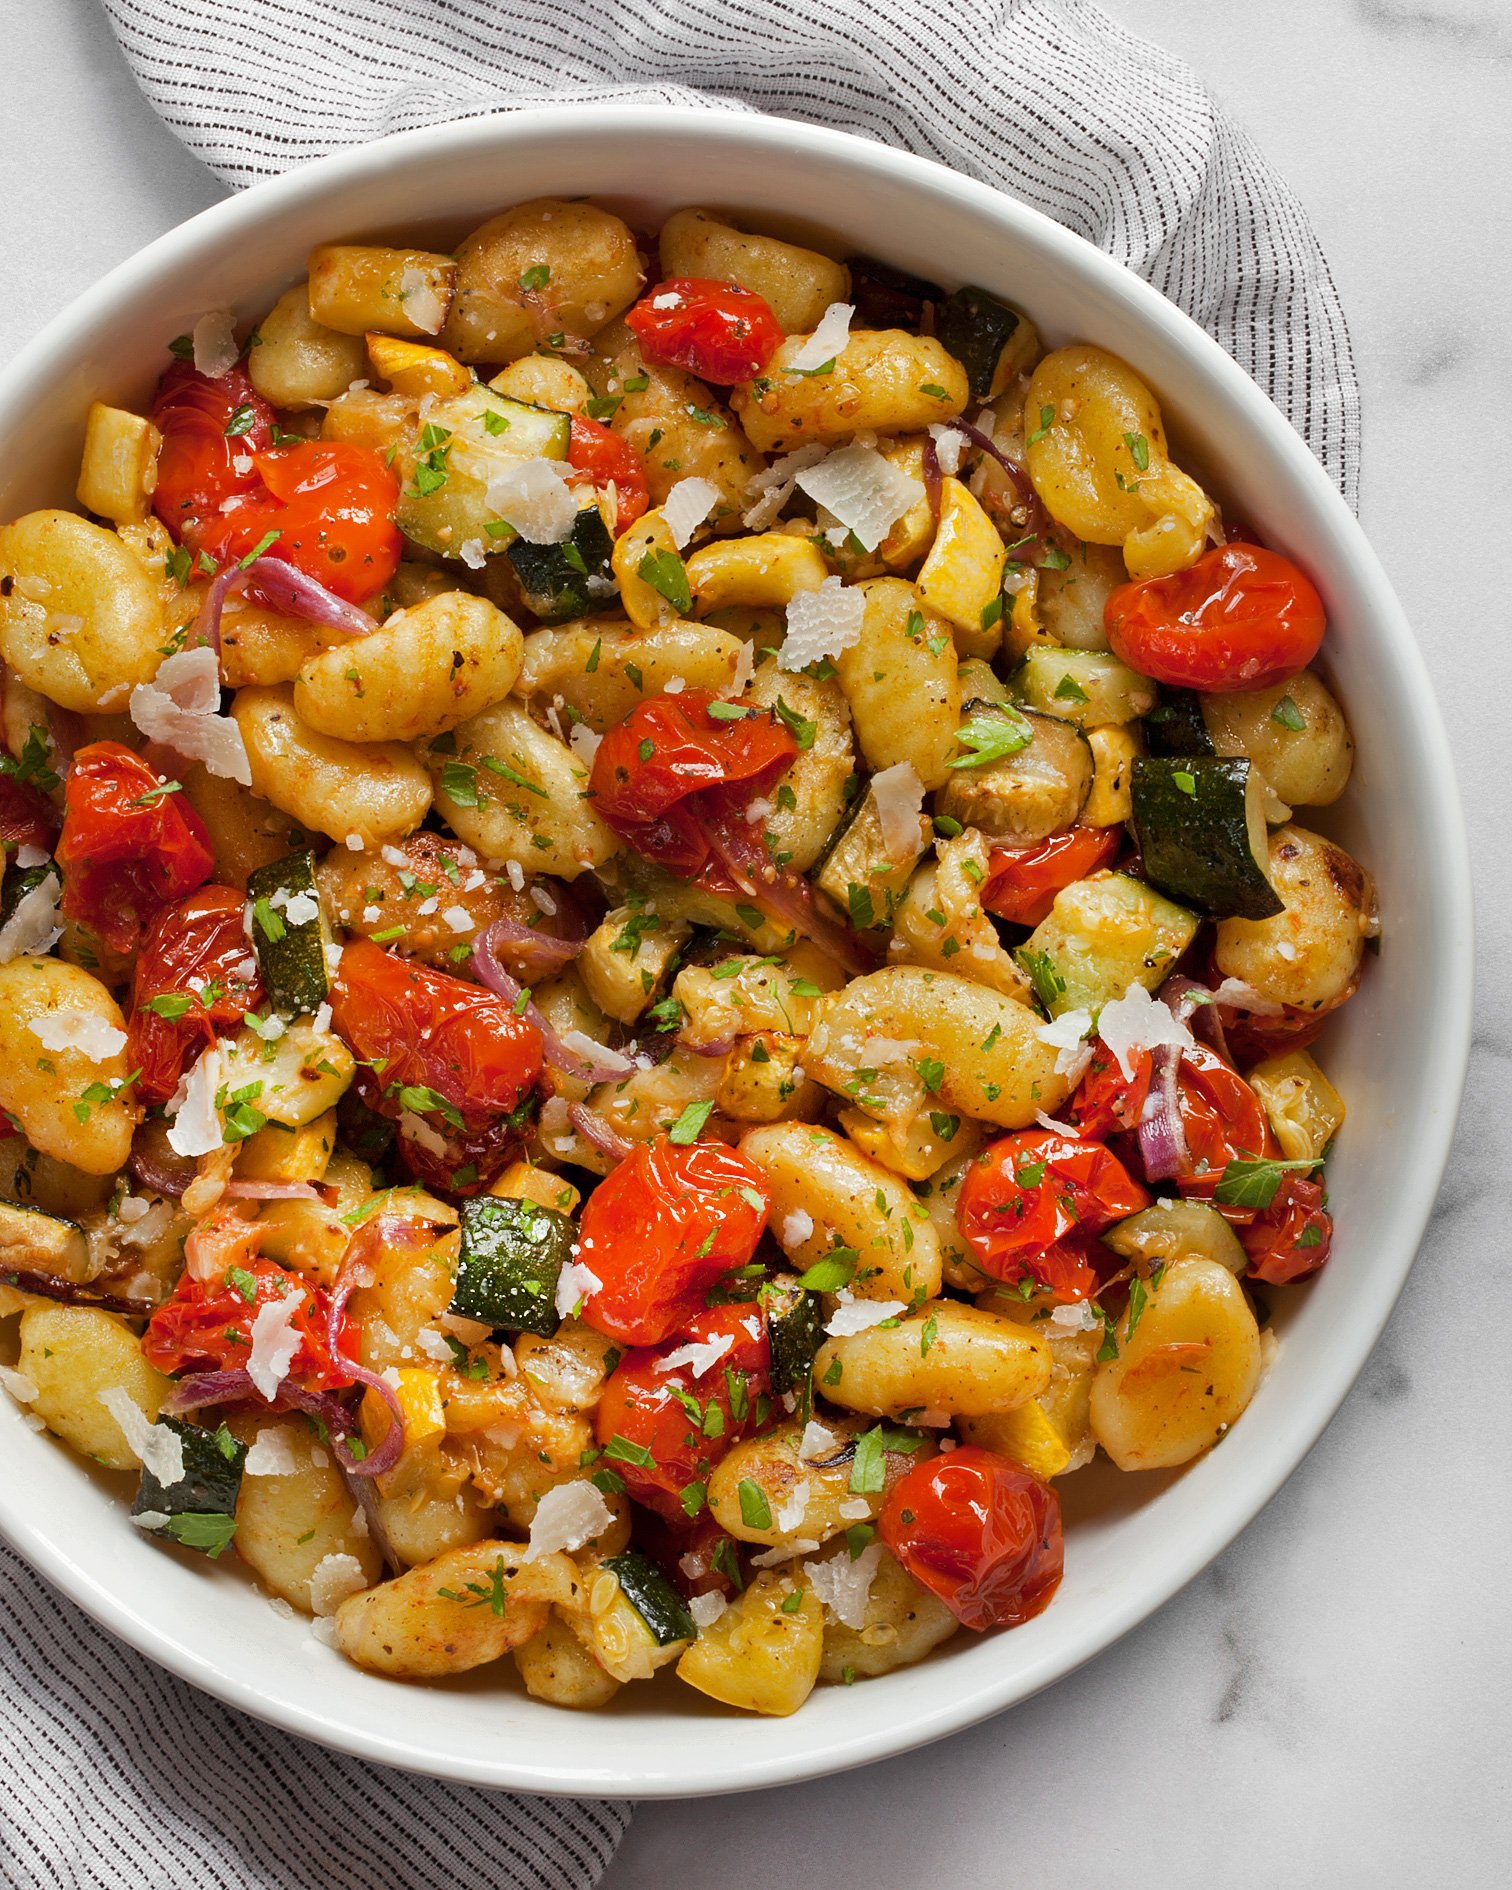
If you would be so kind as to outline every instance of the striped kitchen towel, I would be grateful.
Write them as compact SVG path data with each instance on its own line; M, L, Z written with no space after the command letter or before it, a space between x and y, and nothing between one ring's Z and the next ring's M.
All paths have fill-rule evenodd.
M241 186L323 153L400 129L527 104L637 100L771 111L900 144L1014 192L1124 261L1193 315L1256 379L1308 441L1352 503L1360 459L1358 391L1342 309L1319 246L1295 198L1182 62L1136 39L1085 0L103 0L137 79L165 121L225 180ZM432 1890L463 1881L490 1890L585 1890L599 1879L630 1816L626 1806L496 1795L383 1771L270 1730L201 1695L113 1640L0 1545L0 1739L9 1759L0 1828L0 1880L23 1890Z

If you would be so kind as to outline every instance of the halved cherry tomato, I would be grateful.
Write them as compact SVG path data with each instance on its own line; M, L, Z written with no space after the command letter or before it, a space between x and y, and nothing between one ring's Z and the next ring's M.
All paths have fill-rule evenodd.
M304 1299L291 1318L289 1329L299 1334L299 1344L289 1365L288 1378L302 1390L327 1391L344 1387L352 1381L340 1358L333 1356L327 1341L328 1298L320 1286L259 1256L213 1280L200 1281L187 1272L181 1276L171 1299L150 1317L141 1342L142 1355L157 1369L170 1374L247 1369L252 1347L252 1325L261 1309L299 1292ZM358 1356L356 1328L344 1313L338 1335L340 1352L354 1361Z
M586 417L572 416L568 460L573 472L568 475L569 485L588 484L601 493L613 487L613 535L617 537L648 509L649 495L642 459L626 440L603 425Z
M1125 1078L1118 1061L1098 1037L1094 1042L1092 1060L1065 1114L1087 1137L1103 1138L1118 1133L1136 1132L1151 1082L1152 1059L1147 1049L1132 1050L1133 1077Z
M1058 891L1112 863L1123 839L1121 828L1077 825L1030 846L1018 848L994 848L989 856L988 877L981 891L981 906L1005 920L1028 926L1038 925L1049 913Z
M176 784L167 782L138 755L117 742L103 741L77 751L66 782L64 823L55 856L63 876L62 913L89 925L112 951L131 952L161 908L205 883L214 869L214 856L205 827Z
M665 1136L638 1146L591 1194L581 1213L579 1258L603 1283L586 1300L583 1317L598 1330L625 1344L654 1346L684 1326L703 1308L706 1291L726 1272L749 1261L766 1222L770 1197L762 1172L740 1152L716 1141L680 1146Z
M591 776L592 803L603 820L642 855L686 877L710 869L709 890L730 890L721 861L710 856L720 852L718 827L743 816L743 808L782 773L799 751L793 735L770 713L744 713L724 720L712 712L716 699L703 691L689 691L676 696L659 696L639 704L603 738L594 758Z
M128 1064L141 1070L137 1090L147 1101L164 1102L172 1096L184 1071L221 1032L239 1025L245 1014L263 1002L264 990L244 924L246 901L243 893L225 886L209 886L158 915L147 934L136 962L128 1030Z
M1083 1299L1095 1291L1095 1275L1083 1241L1064 1246L1072 1236L1092 1235L1149 1205L1149 1196L1105 1146L1045 1130L1015 1132L990 1145L966 1168L957 1203L957 1223L979 1266L992 1277L1009 1282L1031 1279L1065 1299Z
M1110 646L1121 659L1144 674L1170 686L1213 692L1259 689L1292 676L1312 662L1322 641L1326 620L1321 597L1303 572L1283 556L1258 546L1235 543L1212 549L1189 567L1170 576L1125 584L1112 591L1104 610Z
M1279 1014L1245 1012L1226 1006L1218 1006L1218 1012L1228 1046L1236 1061L1246 1066L1308 1047L1320 1035L1332 1012L1353 995L1358 985L1358 974L1345 991L1329 1004L1316 1009L1284 1006Z
M59 827L59 819L52 803L35 787L0 771L0 844L8 846L32 846L51 852Z
M399 491L397 478L376 452L354 443L295 440L253 456L262 488L240 500L232 509L195 527L193 544L220 563L243 561L265 543L266 556L290 564L346 601L361 603L385 587L398 565L404 539L393 521Z
M882 1541L912 1577L940 1598L966 1627L978 1630L1017 1626L1046 1608L1061 1581L1065 1556L1058 1494L1012 1461L976 1446L963 1446L913 1467L891 1490L878 1521Z
M730 282L696 278L673 278L659 283L628 311L624 319L638 339L645 360L677 366L705 381L729 386L762 374L784 339L783 332L765 299Z
M715 1592L732 1598L742 1584L741 1545L722 1528L705 1508L690 1525L680 1505L676 1522L651 1509L636 1518L636 1542L663 1570L686 1599Z
M701 1310L670 1340L653 1349L638 1348L629 1352L607 1381L596 1414L597 1435L608 1466L622 1477L631 1496L675 1526L701 1514L706 1476L734 1442L756 1429L770 1386L770 1351L764 1317L754 1302ZM722 1356L700 1376L689 1363L662 1370L665 1360L686 1344L725 1341L731 1341Z
M334 1027L359 1059L374 1066L366 1098L381 1112L396 1119L406 1112L464 1136L480 1136L515 1109L539 1076L543 1046L539 1031L491 991L389 952L363 939L347 944L331 998Z
M1176 1178L1176 1186L1182 1195L1210 1201L1229 1161L1276 1156L1277 1149L1267 1116L1254 1090L1217 1051L1199 1041L1183 1051L1178 1078L1179 1113L1191 1163L1190 1171ZM1236 1224L1246 1224L1254 1218L1255 1210L1215 1203L1221 1213Z
M263 487L252 457L272 444L275 420L274 409L255 391L244 368L237 366L217 379L209 379L187 362L175 362L161 378L149 417L163 435L152 507L177 541L195 543L198 529L218 517L227 503L238 503Z
M1333 1227L1333 1217L1323 1205L1324 1187L1322 1183L1291 1172L1284 1173L1269 1206L1257 1213L1253 1222L1240 1230L1239 1237L1249 1257L1249 1275L1275 1285L1293 1284L1319 1271L1330 1256Z

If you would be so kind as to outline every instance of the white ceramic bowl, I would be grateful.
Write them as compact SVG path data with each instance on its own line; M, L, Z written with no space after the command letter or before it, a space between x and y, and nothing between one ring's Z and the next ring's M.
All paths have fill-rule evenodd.
M0 1530L42 1573L136 1648L231 1704L311 1738L376 1761L494 1787L672 1797L795 1781L893 1754L973 1723L1054 1682L1144 1619L1225 1547L1262 1508L1320 1434L1362 1367L1398 1295L1430 1211L1450 1144L1468 1046L1471 995L1469 873L1447 742L1413 636L1359 527L1308 450L1239 368L1185 316L1120 266L1033 210L936 165L850 136L752 116L659 108L522 111L394 137L311 165L207 211L115 270L50 326L0 380L0 518L71 498L84 410L92 397L142 403L163 363L165 343L204 311L229 304L252 318L300 274L313 243L411 231L454 238L502 206L535 196L589 194L652 219L690 201L720 205L794 234L806 228L949 284L970 279L1026 307L1050 343L1083 337L1123 355L1156 389L1179 448L1268 539L1311 571L1330 608L1326 660L1348 706L1359 750L1353 786L1325 823L1378 877L1385 947L1327 1041L1329 1071L1349 1103L1349 1122L1329 1171L1338 1231L1333 1259L1317 1282L1282 1299L1280 1356L1245 1416L1218 1450L1173 1479L1086 1473L1069 1485L1066 1579L1050 1610L1014 1633L960 1636L923 1665L853 1689L819 1689L794 1719L770 1721L715 1710L673 1679L626 1689L610 1712L572 1716L481 1676L441 1687L402 1686L363 1675L271 1609L238 1571L160 1548L130 1528L118 1495L0 1400Z

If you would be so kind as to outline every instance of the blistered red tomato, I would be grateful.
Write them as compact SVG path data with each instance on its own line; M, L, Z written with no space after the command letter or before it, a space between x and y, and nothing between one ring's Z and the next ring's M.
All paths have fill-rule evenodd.
M598 1330L621 1342L639 1346L658 1345L703 1310L706 1293L723 1274L748 1263L766 1223L770 1196L761 1170L737 1150L716 1141L680 1146L662 1136L636 1147L590 1195L581 1215L579 1260L603 1282L586 1300L584 1317Z
M1249 1257L1249 1275L1273 1285L1293 1284L1317 1272L1330 1256L1333 1227L1332 1216L1324 1206L1324 1183L1290 1172L1283 1174L1269 1206L1257 1213L1251 1224L1240 1229L1239 1237Z
M624 316L647 361L675 366L715 385L730 385L756 377L766 369L785 336L765 299L732 283L700 278L673 278L658 283Z
M1152 1057L1146 1049L1130 1050L1131 1076L1126 1078L1118 1061L1099 1038L1094 1041L1092 1059L1064 1115L1088 1137L1104 1138L1116 1133L1134 1133L1138 1128L1152 1076Z
M640 703L603 738L593 761L591 788L595 810L634 850L679 874L721 873L723 846L720 829L743 817L743 809L784 771L798 752L796 739L772 713L718 715L718 700L705 691L689 691ZM722 880L710 890L731 890Z
M257 552L293 566L348 602L361 603L383 589L396 570L404 541L393 519L399 491L397 479L378 454L355 443L296 440L253 456L260 489L194 529L193 545L220 564L240 562Z
M160 913L149 929L136 962L128 1030L128 1064L141 1070L137 1090L149 1102L163 1102L172 1096L184 1071L221 1032L239 1025L246 1013L262 1004L264 991L244 924L246 902L243 893L224 886L210 886Z
M1322 642L1326 620L1321 597L1304 573L1283 556L1258 546L1238 543L1215 548L1186 569L1169 576L1125 584L1112 591L1104 610L1110 646L1123 661L1163 684L1202 691L1255 690L1286 679L1308 666Z
M1018 848L995 847L989 856L988 876L981 890L982 907L1012 923L1035 927L1048 915L1058 891L1112 863L1121 845L1122 828L1078 825L1032 845Z
M6 774L0 772L0 844L7 846L31 846L50 851L58 831L59 820L52 803L30 783L18 781Z
M358 1058L372 1067L364 1071L363 1097L391 1119L410 1114L426 1123L430 1136L459 1139L437 1158L442 1165L435 1178L448 1186L456 1169L476 1165L461 1144L469 1138L477 1153L501 1166L509 1146L497 1133L500 1120L513 1113L539 1077L543 1046L539 1031L493 992L384 950L364 939L346 945L331 999L334 1026Z
M653 1349L632 1349L607 1380L595 1417L598 1441L605 1452L605 1463L623 1479L630 1496L674 1524L687 1523L702 1513L706 1476L735 1441L755 1430L770 1388L770 1350L764 1317L754 1302L701 1310L672 1338ZM700 1373L692 1360L664 1370L665 1361L689 1344L719 1345L727 1341L724 1352Z
M170 1300L150 1317L140 1345L147 1362L166 1374L247 1369L252 1349L252 1326L261 1309L299 1293L301 1302L290 1318L289 1329L300 1337L288 1369L288 1381L303 1390L315 1392L342 1388L352 1381L340 1358L333 1355L327 1340L328 1300L326 1293L309 1280L259 1256L207 1282L183 1273ZM358 1355L356 1329L343 1313L338 1336L340 1353L355 1360Z
M600 494L613 494L613 535L618 536L646 511L650 500L642 459L625 439L602 424L581 416L571 417L568 484L589 484Z
M117 742L92 743L76 753L66 784L64 824L55 855L63 876L62 913L87 925L114 951L131 952L161 908L207 882L215 862L205 827L176 784L169 783L136 754Z
M1064 1556L1060 1506L1056 1492L1007 1459L975 1446L963 1446L913 1467L891 1491L878 1521L882 1541L913 1578L940 1598L966 1627L978 1630L1016 1626L1040 1613L1053 1597L1063 1575Z
M1046 1130L1011 1133L989 1146L966 1169L957 1201L957 1223L979 1267L995 1278L1010 1282L1030 1279L1064 1299L1085 1299L1095 1290L1096 1278L1085 1239L1150 1204L1148 1194L1104 1145Z
M195 544L199 530L231 506L260 491L262 484L252 457L269 446L274 436L275 411L254 389L244 368L237 366L218 378L210 379L187 362L177 362L162 376L149 417L163 434L152 506L177 541Z
M1234 1160L1275 1157L1277 1149L1267 1116L1254 1090L1217 1051L1200 1042L1183 1051L1178 1078L1179 1115L1190 1160L1189 1169L1175 1180L1181 1194L1211 1201L1225 1166ZM1227 1218L1240 1225L1251 1220L1255 1210L1213 1202Z

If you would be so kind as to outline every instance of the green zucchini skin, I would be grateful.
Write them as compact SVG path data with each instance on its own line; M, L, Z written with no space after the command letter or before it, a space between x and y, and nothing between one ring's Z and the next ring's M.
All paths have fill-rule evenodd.
M501 1330L553 1336L561 1322L554 1303L560 1269L570 1260L575 1229L569 1217L531 1201L482 1195L461 1202L461 1248L451 1312Z
M6 870L2 887L0 887L0 926L9 921L22 897L42 883L50 875L62 878L56 863L50 860L40 865L25 869Z
M1197 755L1137 758L1132 771L1132 822L1148 881L1162 891L1214 918L1264 919L1284 910L1254 849L1256 822L1250 784L1258 781L1247 759ZM1257 831L1263 844L1265 828L1260 818Z
M1145 715L1143 725L1146 744L1150 754L1156 756L1183 755L1212 755L1215 748L1202 711L1200 695L1196 691L1162 687L1160 706Z
M546 623L564 622L603 607L606 599L617 592L612 571L613 540L596 505L580 509L569 537L563 543L538 545L516 538L508 545L508 556L520 582L525 601L532 612Z
M802 1400L807 1398L811 1384L813 1361L823 1339L823 1317L820 1296L803 1288L795 1278L781 1275L761 1287L759 1298L765 1318L771 1357L771 1390L777 1396L796 1391Z
M857 311L858 325L870 329L900 329L919 334L923 325L926 309L943 302L945 293L939 285L868 256L858 255L847 259L852 281L852 299Z
M248 1447L223 1431L215 1433L165 1414L156 1420L156 1427L171 1431L181 1441L185 1474L181 1480L165 1488L145 1465L131 1512L133 1516L158 1515L169 1517L224 1517L234 1521ZM171 1527L158 1525L147 1532L194 1547L203 1546Z
M1133 722L1156 707L1156 685L1109 653L1035 644L1026 653L1013 680L1020 699L1030 709L1089 728Z
M998 367L1003 351L1020 327L1022 317L1005 303L981 288L967 286L952 292L939 307L936 325L936 338L966 369L972 399L988 399L994 394Z
M254 909L252 938L260 970L273 1009L289 1017L317 1011L330 995L326 956L327 929L322 908L315 917L296 923L290 920L285 908L275 908L282 935L271 938L255 911L259 900L272 900L280 891L311 896L320 905L313 853L307 850L294 853L257 870L248 877L247 892Z
M626 1598L636 1610L660 1647L695 1638L696 1628L687 1606L662 1569L642 1552L632 1550L606 1560L603 1566L614 1573Z

